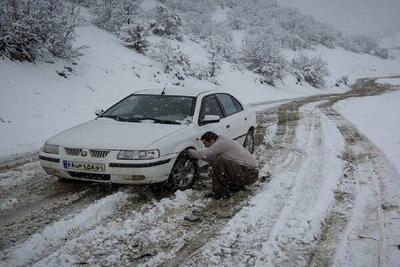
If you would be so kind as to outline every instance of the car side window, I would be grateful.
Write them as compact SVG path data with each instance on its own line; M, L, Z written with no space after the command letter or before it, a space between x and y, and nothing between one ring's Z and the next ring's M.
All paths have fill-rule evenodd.
M237 107L234 102L234 101L230 95L226 94L217 94L218 98L220 101L224 109L226 116L232 115L233 114L239 111L241 111L237 109Z
M199 121L203 120L205 115L217 115L221 118L223 118L223 114L220 106L215 96L213 95L205 97L202 101L202 104L200 112Z
M233 97L231 97L235 105L238 112L243 111L243 107L239 101Z

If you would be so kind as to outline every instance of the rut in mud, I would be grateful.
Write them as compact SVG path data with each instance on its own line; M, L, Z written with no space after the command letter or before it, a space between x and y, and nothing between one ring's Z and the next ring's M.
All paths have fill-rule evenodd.
M230 198L216 201L204 198L204 194L210 187L210 180L206 169L193 189L173 194L154 194L144 187L126 187L79 183L63 184L41 171L37 162L5 167L0 172L0 196L4 204L0 210L0 224L2 231L0 239L0 255L4 262L0 266L13 262L13 252L29 246L33 233L47 237L44 230L62 220L80 218L96 201L114 197L122 199L107 216L84 227L77 224L56 240L39 240L44 249L24 259L23 264L53 265L60 264L116 265L187 266L212 265L224 266L243 265L317 266L344 263L335 256L338 250L358 261L349 246L367 246L375 248L370 256L377 265L392 265L388 255L396 248L393 244L398 241L385 234L385 227L391 227L390 215L399 213L398 199L386 199L388 190L382 177L394 177L384 172L388 169L387 162L380 152L345 119L333 109L332 105L338 101L352 97L362 97L381 94L391 90L390 86L376 84L373 79L363 79L358 81L348 93L303 98L271 107L259 112L257 116L258 126L255 138L257 147L256 154L263 178L256 184ZM344 151L338 160L330 151L332 144L328 141L327 131L336 131L344 140ZM310 214L315 207L322 209L320 217L304 219L304 214ZM351 219L355 214L369 222L364 225L359 225ZM336 162L336 173L326 174L329 162ZM331 201L322 205L324 194L334 191ZM376 197L366 200L366 190ZM380 236L371 235L379 232Z

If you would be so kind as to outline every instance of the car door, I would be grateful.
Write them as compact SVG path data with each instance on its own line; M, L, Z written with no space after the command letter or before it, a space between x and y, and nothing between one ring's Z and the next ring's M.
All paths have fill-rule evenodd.
M219 135L228 136L229 125L227 128L228 123L227 123L223 113L222 108L215 94L211 95L205 96L202 100L199 117L199 123L201 134L203 134L208 131L212 131ZM203 124L201 122L205 115L218 115L220 118L220 122L216 123Z
M245 123L247 119L244 111L243 113L243 108L239 102L235 98L228 94L223 93L219 93L217 96L220 103L221 103L227 124L230 138L241 141L247 132L246 126L247 124Z

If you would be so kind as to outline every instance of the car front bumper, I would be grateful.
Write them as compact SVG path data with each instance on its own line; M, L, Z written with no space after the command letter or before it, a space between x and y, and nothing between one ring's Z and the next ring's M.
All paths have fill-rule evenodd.
M105 159L101 160L97 159L90 159L84 160L85 163L97 163L104 164L106 170L102 172L93 172L80 170L66 169L64 166L64 160L83 162L82 159L71 157L65 157L58 155L49 154L42 152L39 155L39 161L46 173L63 178L79 180L100 182L122 184L149 184L162 182L168 179L170 173L174 163L175 163L176 157L161 157L155 160L109 160Z

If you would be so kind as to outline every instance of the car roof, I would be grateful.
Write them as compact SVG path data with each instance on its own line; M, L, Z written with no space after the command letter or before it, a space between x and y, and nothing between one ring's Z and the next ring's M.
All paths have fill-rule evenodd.
M221 93L221 91L213 89L208 89L188 88L166 88L164 92L165 92L165 95L173 95L186 96L190 96L195 97L201 94L210 92L211 93ZM163 90L163 88L159 88L157 89L148 89L137 91L136 90L135 94L149 94L160 95Z

